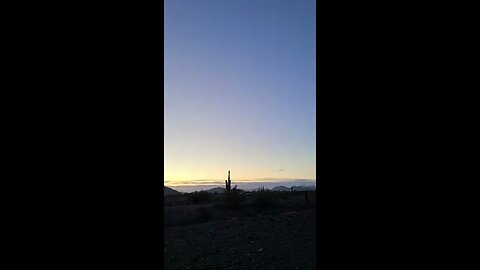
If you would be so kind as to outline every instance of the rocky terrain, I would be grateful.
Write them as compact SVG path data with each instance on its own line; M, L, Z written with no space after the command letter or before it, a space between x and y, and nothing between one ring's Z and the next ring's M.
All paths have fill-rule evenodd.
M205 223L180 226L164 227L164 269L254 269L316 269L316 234L315 230L316 216L315 208L312 209L299 209L294 211L245 217L235 217L225 220L215 220Z

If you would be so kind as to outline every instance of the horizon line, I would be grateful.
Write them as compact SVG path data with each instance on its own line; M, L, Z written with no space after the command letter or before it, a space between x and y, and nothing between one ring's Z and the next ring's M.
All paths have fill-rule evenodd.
M217 180L211 179L198 179L196 180L178 180L174 181L170 180L164 180L164 185L173 186L192 186L215 185L223 185L226 179ZM259 178L257 179L240 179L232 181L232 183L245 184L265 183L297 182L301 181L316 182L316 179L298 178Z
M250 179L237 179L237 181L241 181L264 180L275 180L279 179L284 180L282 179L289 180L316 180L312 178L252 178ZM227 179L183 179L181 180L163 180L166 181L222 181Z

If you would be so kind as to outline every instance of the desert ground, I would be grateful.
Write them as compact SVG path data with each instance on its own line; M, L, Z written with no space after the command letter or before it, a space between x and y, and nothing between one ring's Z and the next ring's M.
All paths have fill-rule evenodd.
M166 199L164 218L164 269L316 269L316 191L302 192L293 193L287 192L265 192L237 195L230 198L224 194L202 194L175 196Z

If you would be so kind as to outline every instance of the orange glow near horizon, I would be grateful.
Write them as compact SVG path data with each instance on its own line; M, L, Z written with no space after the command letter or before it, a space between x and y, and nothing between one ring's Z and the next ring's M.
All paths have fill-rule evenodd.
M222 185L227 178L228 174L228 169L219 172L211 173L206 172L202 173L197 172L194 170L189 170L186 172L181 173L169 174L167 170L165 171L164 180L164 184L168 186L198 185ZM247 173L242 173L232 169L231 172L231 180L237 183L245 183L262 181L267 182L283 180L304 179L316 179L315 171L308 173L301 173L291 172L289 173L283 169L272 170L268 171L258 171Z

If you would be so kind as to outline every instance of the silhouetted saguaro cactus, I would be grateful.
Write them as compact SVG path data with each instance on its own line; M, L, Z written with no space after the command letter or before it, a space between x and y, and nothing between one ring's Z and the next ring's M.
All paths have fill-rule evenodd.
M231 190L231 184L230 175L230 171L228 171L228 183L226 179L225 181L227 193L228 192Z

